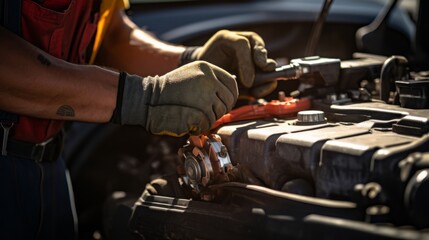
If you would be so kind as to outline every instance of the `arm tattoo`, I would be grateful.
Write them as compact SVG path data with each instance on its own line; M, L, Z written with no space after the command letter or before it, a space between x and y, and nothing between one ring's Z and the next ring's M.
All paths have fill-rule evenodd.
M42 64L48 66L52 65L51 64L51 63L48 58L47 59L44 55L40 54L37 56L38 61Z
M67 105L63 105L59 107L56 113L57 115L61 116L70 117L74 117L75 115L74 109L71 106Z

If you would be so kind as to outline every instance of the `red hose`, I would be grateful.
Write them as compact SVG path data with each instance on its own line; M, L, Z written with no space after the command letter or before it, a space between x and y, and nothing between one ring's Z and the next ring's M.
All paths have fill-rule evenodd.
M258 119L273 118L294 116L300 111L309 109L311 105L311 100L306 98L298 99L290 98L286 98L285 101L274 100L270 102L256 105L249 105L240 107L233 110L223 116L215 122L211 129L215 129L224 124L233 122Z

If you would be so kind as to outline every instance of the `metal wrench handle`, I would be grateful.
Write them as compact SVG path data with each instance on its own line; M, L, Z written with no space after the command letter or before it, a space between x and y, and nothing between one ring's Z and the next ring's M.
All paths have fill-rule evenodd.
M303 68L298 64L292 63L293 64L284 65L276 68L275 71L271 72L258 72L256 73L254 82L253 86L259 86L264 84L267 83L280 80L285 80L296 79L300 77L300 76L305 73L309 71L307 70L309 69Z

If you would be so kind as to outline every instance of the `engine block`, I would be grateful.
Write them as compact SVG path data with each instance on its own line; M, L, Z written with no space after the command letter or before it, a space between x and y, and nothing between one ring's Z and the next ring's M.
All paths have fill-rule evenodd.
M392 216L402 216L392 221L400 223L405 215L415 224L428 227L429 221L409 214L411 208L426 209L425 204L413 206L409 203L426 202L423 198L429 200L427 193L419 195L418 201L408 188L423 193L426 188L427 177L422 173L428 166L424 159L429 146L428 124L429 110L407 109L378 102L370 102L343 106L332 106L326 112L329 121L301 124L295 119L283 120L275 119L268 121L248 121L232 123L219 128L217 132L228 150L233 165L246 166L264 186L276 190L327 199L350 201L366 207L376 206L387 206ZM420 173L419 184L414 180Z

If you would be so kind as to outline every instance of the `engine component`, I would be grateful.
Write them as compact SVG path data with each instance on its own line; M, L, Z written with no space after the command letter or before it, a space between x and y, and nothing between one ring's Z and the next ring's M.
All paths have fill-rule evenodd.
M253 86L257 86L270 82L280 80L286 80L297 79L302 75L309 72L309 69L302 67L298 64L291 63L291 64L281 66L276 68L275 71L271 72L260 72L256 74Z
M330 123L322 123L310 125L298 125L296 119L291 120L267 121L253 121L234 123L229 124L220 128L217 132L222 138L223 142L227 147L233 163L248 166L252 172L254 172L256 177L261 180L267 186L276 189L280 189L288 181L301 176L297 173L299 175L290 175L284 173L289 171L288 167L289 163L285 158L293 158L295 162L300 158L295 154L300 154L295 152L282 152L280 157L277 156L276 150L281 150L282 148L277 146L277 141L280 136L318 129L330 128L337 125ZM297 165L301 166L305 163L300 163ZM305 177L309 177L306 173Z
M203 135L197 136L191 136L188 141L188 144L179 150L179 155L183 164L183 168L180 172L184 177L185 182L197 193L200 193L202 187L206 187L210 184L226 182L230 181L230 176L227 175L232 173L233 167L226 147L223 145L219 136L215 134L212 134L208 136Z
M402 56L392 56L385 61L382 68L381 72L380 81L381 86L380 91L380 98L387 103L389 103L389 99L391 91L394 91L395 86L394 85L396 80L401 80L407 75L408 71L406 71L406 65L408 64L408 60Z
M418 136L418 137L423 135L429 132L429 119L425 117L407 116L403 117L398 123L393 124L393 132L399 133L407 135Z
M299 92L303 96L323 96L334 93L337 90L345 90L358 88L362 80L374 79L380 76L381 68L387 57L368 54L363 54L354 54L354 59L342 61L334 58L324 58L317 56L308 57L296 59L292 59L290 64L278 67L275 71L264 73L257 73L255 77L254 86L258 86L271 81L284 80L299 79L301 84L298 91L294 91L295 95Z
M404 192L404 204L407 214L413 223L421 228L425 228L429 227L429 220L427 215L429 208L427 205L429 198L428 184L429 176L429 153L414 152L399 162L400 176L401 180L406 186Z
M325 123L326 121L323 111L311 110L307 110L309 111L302 111L298 112L297 119L297 124L300 125L312 125L316 124Z
M260 119L294 116L297 112L304 110L309 109L311 104L310 99L306 98L298 99L286 97L285 98L281 97L282 99L277 100L273 100L267 103L265 102L253 105L249 105L240 107L229 112L216 121L212 128L215 129L222 125L227 123L241 121L245 120Z
M395 81L397 91L399 95L399 101L401 106L406 108L421 109L425 108L429 108L429 98L428 100L429 92L429 79L421 79L417 80Z
M408 218L417 225L426 227L424 218L417 209L423 208L417 199L425 199L426 179L422 177L425 170L429 168L425 166L415 167L408 174L406 180L401 180L399 164L410 152L423 151L429 147L429 136L427 136L427 126L429 110L413 110L377 102L370 102L341 106L332 106L330 115L340 114L344 115L367 116L359 122L325 122L321 111L305 111L298 113L298 120L268 121L251 121L229 124L218 129L217 133L221 136L229 151L233 165L247 165L264 186L274 189L322 198L352 201L360 205L365 211L368 222L391 222L399 224L406 222ZM360 185L364 194L355 194ZM411 216L405 209L413 209ZM399 201L391 202L392 195ZM298 124L307 121L311 124Z
M324 58L317 56L311 56L313 57L308 57L297 59L292 59L291 62L292 64L296 64L307 70L306 73L300 76L300 82L313 86L332 86L338 83L340 72L341 66L340 59L328 58Z
M275 71L271 72L263 73L258 73L255 77L254 86L258 86L271 81L282 80L298 79L305 84L312 86L330 86L334 85L338 82L340 71L340 59L330 58L324 58L317 56L311 56L313 57L308 57L296 59L292 59L290 64L278 67Z

